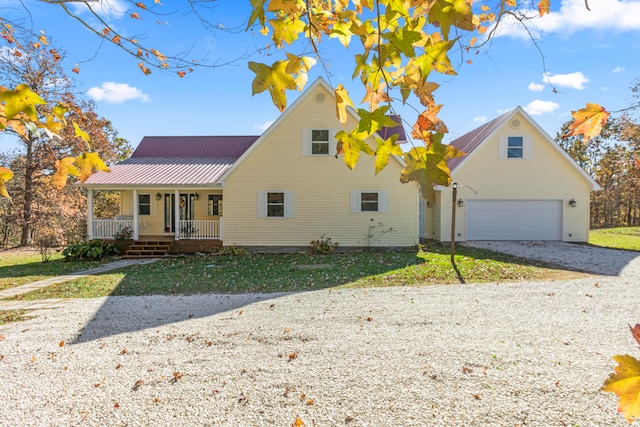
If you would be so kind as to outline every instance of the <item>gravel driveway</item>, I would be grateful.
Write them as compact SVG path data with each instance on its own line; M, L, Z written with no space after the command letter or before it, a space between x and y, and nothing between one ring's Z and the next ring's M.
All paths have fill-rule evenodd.
M471 246L505 253L517 256L549 262L572 269L600 275L617 276L640 277L640 252L610 249L564 242L528 241L470 241L463 244L467 246Z
M71 301L62 308L39 312L36 319L0 327L0 426L291 426L298 418L308 426L628 426L623 417L617 413L615 396L598 390L613 368L612 354L640 354L626 326L640 322L640 285L636 277L595 277L565 282L433 286L358 290L324 290L297 294L169 297L117 297Z

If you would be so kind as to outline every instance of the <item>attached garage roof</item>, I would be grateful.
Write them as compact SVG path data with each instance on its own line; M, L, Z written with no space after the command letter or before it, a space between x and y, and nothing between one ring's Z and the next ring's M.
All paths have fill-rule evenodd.
M174 137L144 137L130 158L115 165L110 166L111 172L97 172L82 184L88 187L111 185L115 186L136 185L199 185L214 184L258 138L258 136L194 136Z

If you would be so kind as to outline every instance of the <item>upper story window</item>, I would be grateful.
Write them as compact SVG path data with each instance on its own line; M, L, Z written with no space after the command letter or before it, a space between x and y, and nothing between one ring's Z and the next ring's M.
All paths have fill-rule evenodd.
M151 198L150 194L139 194L138 197L138 214L141 215L151 215Z
M222 195L208 195L208 216L222 216Z
M527 135L502 135L499 139L499 159L531 159L532 149L532 138Z
M521 136L509 136L507 139L507 158L524 158L524 138Z
M311 131L311 155L329 155L329 130L315 130L315 129Z
M336 154L335 130L327 129L302 129L302 156L332 156Z

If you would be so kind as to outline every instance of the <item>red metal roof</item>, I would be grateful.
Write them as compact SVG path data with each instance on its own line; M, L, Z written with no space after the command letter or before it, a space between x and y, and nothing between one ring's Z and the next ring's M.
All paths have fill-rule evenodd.
M405 132L401 117L398 115L390 115L389 117L394 120L397 124L397 126L391 127L384 127L377 132L380 137L385 140L389 138L392 134L398 134L398 138L396 142L399 143L405 142L407 141Z
M486 138L500 127L504 120L514 111L509 111L460 137L450 142L451 145L462 151L467 155L474 151ZM461 163L465 160L466 156L462 156L454 159L449 159L447 163L451 171L452 171Z
M166 137L144 137L130 158L115 165L110 166L111 172L96 172L82 184L87 186L96 185L132 186L149 185L199 185L214 184L258 138L258 136L170 136Z

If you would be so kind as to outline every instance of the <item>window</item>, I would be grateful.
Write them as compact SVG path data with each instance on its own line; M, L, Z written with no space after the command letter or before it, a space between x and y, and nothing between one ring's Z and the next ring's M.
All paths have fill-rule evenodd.
M507 139L507 158L523 158L524 146L523 136L509 136Z
M148 194L139 194L138 197L138 214L141 215L150 215L151 213L151 196Z
M378 198L379 194L376 192L362 192L360 195L361 208L360 211L363 212L377 212L379 207Z
M222 195L208 195L208 216L222 216Z
M333 156L336 154L336 144L335 135L337 131L333 129L302 129L302 150L301 154L304 156L320 156L318 157Z
M351 191L351 212L355 213L364 212L371 212L386 213L388 210L388 196L386 191Z
M284 208L285 202L284 197L284 193L267 193L267 217L284 217Z
M294 215L294 201L293 192L289 191L257 191L257 217L262 218L292 218Z
M329 130L311 130L311 155L329 155Z

